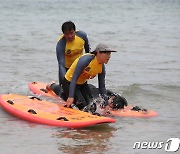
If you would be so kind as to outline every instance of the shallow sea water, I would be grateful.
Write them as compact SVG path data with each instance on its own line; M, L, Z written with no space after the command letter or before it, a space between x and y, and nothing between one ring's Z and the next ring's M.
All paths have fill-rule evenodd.
M90 0L86 1L74 0L64 1L66 0L33 0L29 1L15 0L7 0L1 2L0 9L0 71L0 93L16 93L26 95L32 95L27 86L29 82L36 81L49 82L53 80L58 81L57 70L58 72L55 50L57 40L61 32L61 24L68 20L74 21L78 30L83 30L89 35L92 51L98 43L104 42L119 51L116 53L112 53L112 57L106 67L107 74L106 79L107 88L121 94L128 100L129 104L138 105L148 109L156 110L159 114L158 117L146 119L142 118L127 118L115 117L117 123L109 124L105 124L88 128L78 129L72 129L52 127L27 122L16 118L8 114L0 108L0 154L29 154L36 153L40 154L91 153L95 154L118 153L158 153L156 154L165 153L165 144L169 138L180 138L180 123L179 119L180 99L180 34L180 0L167 1L155 0L150 1L136 0L104 0L100 1ZM162 149L133 149L134 143L137 142L164 142ZM97 77L90 82L97 85Z

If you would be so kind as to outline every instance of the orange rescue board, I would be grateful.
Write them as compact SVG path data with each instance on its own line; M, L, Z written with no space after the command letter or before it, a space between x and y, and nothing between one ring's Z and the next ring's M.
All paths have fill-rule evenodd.
M132 105L132 107L128 106L126 107L125 108L125 109L119 110L115 110L115 111L112 110L111 109L110 114L114 116L125 117L130 117L145 118L149 118L158 116L158 113L152 110L143 111L139 110L141 111L134 111L130 109L133 107Z
M110 111L110 115L114 116L125 117L133 117L137 118L135 117L142 118L149 118L158 116L158 113L152 110L147 110L146 112L144 111L134 111L130 109L134 106L129 105L131 106L129 106L122 110L118 110L114 111L112 110ZM62 99L56 95L53 91L48 91L46 88L47 84L42 82L32 82L28 84L29 88L33 93L38 95L47 96L53 98Z
M0 104L2 108L16 117L18 117L24 120L30 121L35 123L44 124L48 125L61 127L78 128L86 127L98 124L107 123L114 123L116 119L106 117L93 115L89 113L83 112L82 111L64 107L62 105L51 102L40 100L36 97L30 97L21 95L13 94L2 94L4 95L0 95Z
M56 98L59 99L61 98L57 96L53 91L49 90L46 89L47 84L42 82L32 82L28 84L29 89L34 93L34 94L39 95L50 97Z

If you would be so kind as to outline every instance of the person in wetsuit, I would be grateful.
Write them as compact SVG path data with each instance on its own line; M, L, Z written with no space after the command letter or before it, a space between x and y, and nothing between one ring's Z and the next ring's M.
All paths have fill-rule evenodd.
M119 94L112 91L108 89L105 91L107 91L108 103L109 108L111 108L113 110L124 109L124 107L128 105L128 103L126 99L122 96ZM94 86L95 85L89 84L88 84L93 96L93 98L95 98L91 104L91 105L88 106L87 110L90 110L90 113L93 109L95 113L96 108L97 107L92 104L95 103L95 104L100 106L104 104L100 104L104 102L99 101L97 98L99 98L100 92L99 94L99 89Z
M59 37L58 42L56 48L56 52L59 69L59 75L58 73L59 79L59 85L57 84L52 84L48 85L47 89L52 90L58 95L60 96L61 92L62 92L61 87L62 81L66 72L70 67L76 58L80 57L83 53L85 49L86 54L90 52L90 47L88 38L86 33L82 31L76 31L76 27L74 23L72 21L68 21L63 23L61 28L63 33L64 34Z
M110 49L105 45L100 43L92 53L85 54L75 60L71 66L66 73L64 78L62 82L62 87L65 94L66 98L65 97L67 107L71 107L72 104L74 104L81 110L90 103L92 98L93 98L91 91L87 83L88 80L94 78L98 73L99 92L105 102L105 105L108 105L108 97L106 96L107 92L105 86L105 65L103 64L107 64L111 56L111 52L117 52L115 51Z

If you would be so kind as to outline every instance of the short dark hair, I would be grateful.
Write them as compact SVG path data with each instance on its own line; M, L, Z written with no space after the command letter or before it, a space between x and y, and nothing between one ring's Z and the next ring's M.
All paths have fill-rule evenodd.
M63 33L67 30L72 30L72 28L75 32L76 29L75 24L71 21L67 21L63 23L61 28Z

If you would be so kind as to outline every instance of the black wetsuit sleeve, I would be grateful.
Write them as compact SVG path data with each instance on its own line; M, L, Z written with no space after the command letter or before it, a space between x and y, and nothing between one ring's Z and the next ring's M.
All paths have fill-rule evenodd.
M82 57L81 57L77 63L76 68L75 68L71 83L70 84L69 97L74 98L75 89L76 87L77 81L82 72L88 65L93 59L95 57L92 55L86 55Z
M86 53L89 53L91 49L90 48L89 40L87 34L85 32L81 31L77 31L76 34L76 35L80 37L85 41L84 48Z
M62 39L58 41L56 48L56 52L59 68L59 84L61 83L64 77L66 72L65 65L65 49L66 43L65 38L62 38Z
M105 86L105 76L106 72L105 71L105 67L103 63L102 73L98 74L98 78L99 88L99 93L102 95L106 95L107 93Z

